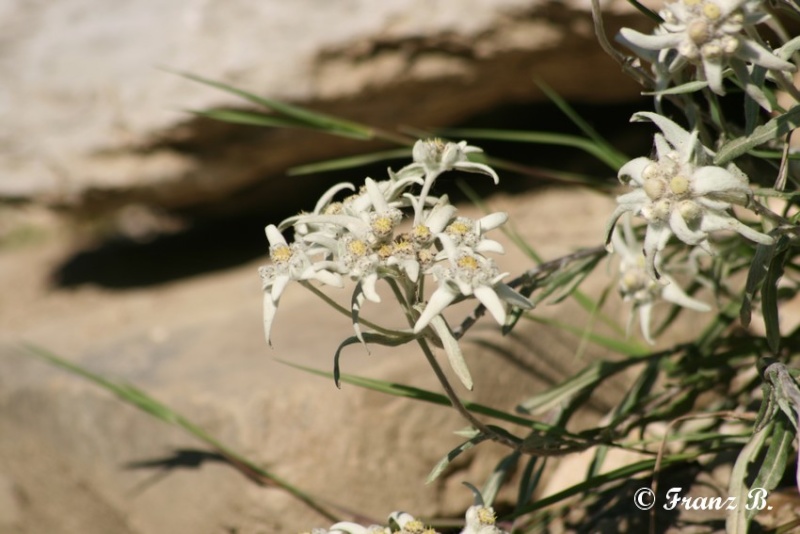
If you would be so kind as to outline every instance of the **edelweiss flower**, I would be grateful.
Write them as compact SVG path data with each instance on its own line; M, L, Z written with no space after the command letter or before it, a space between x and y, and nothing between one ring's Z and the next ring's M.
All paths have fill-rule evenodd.
M487 165L469 161L467 154L482 152L478 147L467 145L466 140L458 143L445 142L440 139L430 139L428 140L418 140L413 147L412 154L414 162L400 170L396 175L403 178L410 177L418 178L425 177L417 202L414 206L415 212L415 224L420 224L424 206L433 183L441 173L455 169L467 172L472 172L484 174L491 176L497 185L499 178L494 170Z
M503 254L504 250L501 244L496 241L484 238L483 234L504 224L508 219L507 213L501 212L497 212L485 216L476 221L466 217L458 217L444 229L444 233L449 236L457 247L466 247L479 253L490 252Z
M375 525L367 526L367 527L350 522L341 522L331 526L331 527L327 534L391 534L391 530L385 527Z
M340 522L331 526L329 530L325 529L313 529L310 534L439 534L434 528L426 528L423 523L407 513L403 512L393 512L389 517L389 527L385 527L377 525L365 526L350 522Z
M673 234L688 245L698 245L711 253L708 233L718 230L732 230L760 244L773 244L773 238L749 227L727 213L733 203L745 205L752 195L746 176L731 163L726 169L711 165L704 165L713 153L698 142L696 132L688 133L672 121L654 113L643 112L635 114L632 120L650 119L664 132L654 136L657 160L641 157L630 161L619 170L619 180L631 186L634 190L617 198L618 205L607 227L607 245L610 241L616 220L624 213L631 212L644 218L648 223L644 246L647 273L657 279L656 256L665 246Z
M465 248L458 249L449 236L441 233L438 237L445 251L445 256L451 264L449 268L438 265L433 268L433 273L440 286L432 295L427 305L414 326L414 333L420 333L435 316L439 314L457 298L464 296L475 296L486 308L499 324L504 324L506 316L504 301L525 309L532 308L530 301L500 281L509 273L500 273L493 261Z
M496 521L496 517L493 508L481 505L474 505L468 509L465 515L466 523L465 527L460 534L507 534L506 532L495 525Z
M339 287L344 286L340 276L324 269L322 266L314 264L309 257L308 250L302 243L296 243L288 244L279 230L273 225L268 225L265 230L270 246L270 257L273 265L259 267L259 271L262 281L262 288L264 292L263 315L265 334L266 339L271 346L270 334L272 322L282 293L291 280L308 280L315 279L323 283Z
M624 301L632 302L633 307L628 324L629 332L635 316L633 312L638 311L640 326L643 336L648 343L654 344L650 331L651 313L654 304L661 300L668 301L683 307L703 312L710 311L710 306L687 295L669 275L662 273L660 282L655 281L648 274L645 265L645 259L641 252L630 225L630 220L627 216L621 232L619 227L615 228L612 240L614 247L614 251L620 258L619 282L618 287ZM624 238L619 234L623 233Z
M669 72L675 72L688 63L697 65L712 91L723 96L723 70L728 63L740 79L750 90L756 86L749 82L748 64L778 71L795 71L795 66L777 56L743 32L768 19L769 15L762 10L760 0L679 0L668 3L660 13L664 21L653 35L646 35L624 27L620 32L621 40L631 48L658 51L658 62L668 66ZM759 89L757 93L749 92L762 105L769 105ZM668 52L675 49L678 53L670 60Z

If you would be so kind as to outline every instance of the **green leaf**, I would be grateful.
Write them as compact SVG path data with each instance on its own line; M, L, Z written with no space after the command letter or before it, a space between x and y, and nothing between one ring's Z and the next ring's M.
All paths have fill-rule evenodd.
M391 336L383 334L371 332L367 332L361 334L361 339L357 336L351 336L342 341L336 351L334 357L334 370L332 376L337 387L340 387L340 371L339 360L343 349L347 346L364 342L394 347L407 343L415 339L415 335L411 334L407 336Z
M778 139L799 126L800 126L800 105L797 105L787 112L779 116L772 119L763 125L755 128L751 135L737 138L723 145L719 150L714 159L715 165L724 165L753 148L772 140Z
M516 503L515 512L528 503L532 498L534 493L538 486L547 464L547 457L530 456L523 471L519 484L518 497ZM534 467L537 470L534 472Z
M641 94L645 96L659 96L683 94L696 92L708 86L708 81L692 81L683 84L658 91L654 91L642 92Z
M437 479L455 458L465 451L470 449L481 442L486 440L487 436L480 434L464 442L452 450L437 463L431 471L426 479L426 484L429 484Z
M749 490L746 480L750 463L754 461L760 453L766 440L772 429L770 424L766 429L754 434L750 440L742 449L733 467L728 492L729 496L734 497L737 503L746 503ZM750 521L747 516L745 506L741 505L726 518L726 532L733 534L747 534Z
M632 340L620 340L612 338L593 332L588 332L581 328L553 319L542 317L529 312L525 317L530 320L542 324L563 330L582 337L599 346L627 356L647 356L652 350Z
M780 243L776 248L781 251L775 254L770 262L768 270L762 286L762 312L764 319L768 344L773 353L778 354L780 343L780 330L778 306L778 291L777 284L784 271L783 266L786 260L788 253L788 249L781 250ZM785 242L788 238L784 236L780 240Z
M441 315L438 315L431 320L431 325L441 341L449 360L450 366L465 388L471 391L473 388L473 382L469 370L458 342L453 335L449 327L444 319Z
M500 489L513 474L522 455L519 451L515 451L503 458L497 465L483 486L481 493L486 506L492 506Z
M751 487L762 489L769 492L776 488L784 476L792 448L795 436L791 426L787 426L788 424L784 414L781 414L775 421L770 444L760 469ZM746 511L746 520L751 520L760 511L757 507Z
M545 412L566 403L574 396L592 389L601 382L632 365L642 361L628 360L619 362L596 361L590 364L581 371L558 386L530 398L517 406L517 411L533 415Z
M588 491L595 491L601 486L610 482L630 479L634 476L643 472L652 471L655 466L655 458L632 463L622 467L602 474L570 487L558 493L537 499L534 503L523 506L517 509L504 519L511 520L547 507L581 493ZM711 454L711 449L701 452L685 453L665 456L660 465L662 470L668 467L687 462L693 461L705 454Z
M739 313L740 320L745 327L749 325L751 320L752 307L752 303L756 293L761 286L768 272L770 263L775 253L777 246L777 242L771 245L757 244L754 256L748 271L742 303Z

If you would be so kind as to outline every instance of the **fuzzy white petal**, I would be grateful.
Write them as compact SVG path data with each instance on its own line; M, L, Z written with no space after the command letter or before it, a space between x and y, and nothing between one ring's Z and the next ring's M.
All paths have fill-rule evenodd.
M720 59L712 59L704 57L702 60L703 70L710 89L715 93L719 95L724 95L725 93L723 86L723 65Z
M486 308L491 314L497 323L501 325L505 323L506 315L505 307L497 294L493 288L486 286L479 286L474 288L474 295Z
M783 60L750 39L742 39L739 47L736 52L736 56L744 60L769 69L783 71L789 71L794 72L797 68L791 63Z
M271 341L271 328L277 310L277 306L268 291L264 291L263 300L263 322L265 338L269 346L272 346Z
M446 285L442 285L432 294L426 307L415 324L413 330L415 334L420 332L427 327L431 320L451 304L458 294L454 292Z
M668 278L668 285L664 286L661 295L663 299L683 307L702 312L707 312L711 310L711 307L705 303L689 297L675 282Z
M342 190L347 189L355 191L354 185L346 182L337 184L327 190L319 199L315 206L314 213L319 213L332 201L336 194Z
M507 213L503 212L495 212L480 218L477 222L477 231L481 234L492 230L506 223L508 219Z
M619 31L622 38L638 47L650 50L660 50L666 48L674 48L678 46L683 39L682 35L675 33L653 34L647 35L628 28L623 28Z
M692 145L693 141L691 134L676 123L669 119L656 113L650 112L639 112L634 114L631 120L636 121L648 120L654 123L662 132L667 141L681 153L683 153L685 147Z
M750 189L746 181L740 176L736 176L721 167L712 166L700 167L693 173L691 181L691 190L696 195L705 195L709 193L716 192L733 190L734 191L741 191L750 194Z
M660 224L652 224L647 227L643 248L646 261L645 265L648 275L654 279L658 279L660 275L658 274L655 266L658 254L666 245L672 235L670 228L666 225Z
M475 251L481 253L485 253L487 252L499 254L504 254L504 248L499 242L492 240L486 239L482 239L474 248Z
M291 277L287 275L277 275L274 280L271 289L271 297L273 301L277 303L286 287L291 280Z
M651 336L650 328L652 305L652 303L646 303L638 306L640 327L643 337L649 344L653 345L655 343Z
M530 300L514 290L506 284L499 283L493 286L493 287L498 296L503 300L514 306L524 309L532 309L533 305Z
M701 230L709 232L719 230L732 230L751 240L761 244L770 245L774 243L774 239L767 235L757 231L742 223L733 217L723 214L708 212L703 216L701 224Z
M376 303L380 303L381 299L377 293L375 288L378 278L377 273L370 273L361 280L362 286L363 291L366 298L371 301Z
M490 167L488 165L470 162L460 162L455 164L455 168L462 171L469 172L485 174L491 177L496 185L499 183L499 178L495 171Z
M678 210L674 210L670 215L670 227L678 239L690 245L695 245L707 238L707 233L694 231L690 229Z
M619 180L623 183L628 183L627 177L638 185L642 186L644 182L644 179L642 175L645 168L654 163L651 159L644 157L640 157L632 160L625 164L619 169L618 176Z
M277 228L275 225L270 224L265 228L265 232L270 245L274 245L278 244L287 245L287 243L281 232Z

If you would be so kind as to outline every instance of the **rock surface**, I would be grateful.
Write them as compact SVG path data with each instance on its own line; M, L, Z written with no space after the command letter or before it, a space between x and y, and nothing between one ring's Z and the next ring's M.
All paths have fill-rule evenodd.
M323 1L176 0L166 4L149 0L122 0L110 4L94 0L71 0L62 2L22 1L0 4L3 40L0 44L0 116L0 194L2 198L40 201L81 212L102 212L137 203L169 210L239 209L272 203L295 188L284 180L269 180L293 165L366 150L363 144L326 137L221 124L184 113L186 109L247 107L245 101L179 77L161 67L199 74L269 97L286 100L384 128L445 126L502 103L543 99L533 79L541 79L567 98L598 102L630 98L640 91L596 45L587 1L459 0L435 3L413 0L327 2ZM624 0L603 3L610 35L621 25L644 27L649 23Z
M0 276L6 288L0 317L0 534L49 532L70 533L290 533L330 523L281 490L257 486L190 437L121 402L94 385L23 354L20 341L38 344L109 378L128 381L185 415L219 440L323 501L380 521L398 507L421 516L461 516L473 497L460 485L463 480L480 485L504 451L489 444L490 454L464 454L436 484L423 485L429 470L459 439L451 433L466 426L451 410L387 396L348 385L338 391L329 379L315 377L277 362L276 358L325 370L331 369L333 349L352 331L348 319L336 316L300 287L291 287L283 298L273 333L274 350L268 350L262 335L257 261L159 284L117 289L88 284L66 289L52 286L52 273L75 252L72 245L57 234L41 244L8 250L0 258ZM486 317L468 335L466 356L476 381L473 399L507 409L586 365L587 359L609 355L590 350L580 360L573 355L577 341L569 334L539 326L525 326L503 341ZM508 211L519 231L549 259L600 242L597 232L612 206L609 198L575 189L490 198L491 209ZM422 356L409 345L395 350L349 348L341 359L344 372L439 390ZM598 418L625 388L623 384L599 391L584 421ZM575 322L585 315L573 302L553 307L541 306L539 313ZM500 258L500 267L516 273L530 264L514 246L506 242L507 255ZM595 288L608 282L602 266L588 285ZM382 306L365 310L390 322ZM502 355L488 349L486 343L501 343ZM566 218L565 206L582 206ZM217 252L224 255L227 243L217 243Z

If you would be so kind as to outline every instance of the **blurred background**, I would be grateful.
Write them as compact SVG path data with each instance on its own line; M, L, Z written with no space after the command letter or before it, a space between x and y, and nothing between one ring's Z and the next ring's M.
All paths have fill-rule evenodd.
M385 178L387 164L397 169L408 161L400 159L344 171L299 175L290 172L300 165L397 147L384 142L351 140L310 132L221 123L190 112L209 108L250 110L247 101L176 74L192 73L255 93L406 135L428 135L450 126L579 133L576 128L546 97L536 82L547 84L614 145L629 153L649 152L649 128L627 124L631 114L650 105L596 42L588 0L397 0L375 1L129 0L0 0L0 491L0 534L49 532L114 533L295 532L328 523L282 490L258 485L183 433L123 404L95 386L24 355L21 342L42 346L95 372L135 384L186 415L213 435L344 513L353 512L380 521L398 507L420 516L461 516L472 497L459 483L482 481L501 452L478 461L467 456L433 486L422 485L428 471L455 442L450 431L465 426L447 410L410 404L305 374L275 361L276 357L329 370L334 350L351 326L299 290L289 291L280 308L271 351L262 339L258 267L268 256L263 226L313 206L317 196L335 182ZM543 168L608 180L615 172L574 149L470 140L492 155L517 162L523 172L502 172L499 189L482 177L468 179L493 209L505 209L546 258L597 243L611 200L591 191L557 182ZM586 363L561 357L573 353L566 340L542 335L534 343L537 360L531 361L531 340L511 338L505 360L489 357L475 343L469 357L480 372L474 399L511 406L522 396L560 379ZM345 370L435 389L420 354L353 349ZM612 37L622 25L646 31L653 25L625 0L602 1L607 31ZM502 269L517 272L531 265L521 253L509 252ZM459 194L451 179L442 179L435 192Z

